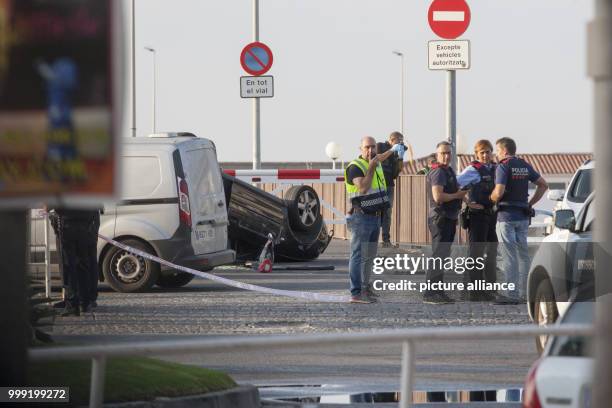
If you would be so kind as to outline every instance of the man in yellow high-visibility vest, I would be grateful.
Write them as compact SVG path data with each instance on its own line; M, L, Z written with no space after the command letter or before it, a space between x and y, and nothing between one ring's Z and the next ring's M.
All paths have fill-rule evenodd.
M371 303L375 301L369 280L372 269L373 260L376 255L377 245L380 232L381 219L384 209L388 207L388 199L385 180L381 162L396 153L402 156L405 148L399 143L383 154L376 154L376 142L373 137L367 136L362 138L360 148L361 155L350 163L345 170L345 183L350 209L346 219L348 228L351 233L351 252L349 262L349 268L351 299L351 303Z

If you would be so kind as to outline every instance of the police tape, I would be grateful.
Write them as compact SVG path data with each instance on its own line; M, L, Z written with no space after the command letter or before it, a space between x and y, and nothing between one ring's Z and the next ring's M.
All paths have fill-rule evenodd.
M100 234L97 234L99 238L119 248L131 253L153 261L163 265L213 281L218 282L233 287L246 290L307 300L314 301L337 303L346 303L350 301L350 297L341 295L331 295L309 292L285 290L269 288L237 281L225 278L212 274L175 264L140 250L131 247Z

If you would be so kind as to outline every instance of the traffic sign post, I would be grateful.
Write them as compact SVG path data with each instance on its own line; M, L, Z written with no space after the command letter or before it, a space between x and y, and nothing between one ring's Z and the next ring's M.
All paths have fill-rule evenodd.
M253 0L253 42L244 47L241 53L240 58L241 65L246 72L257 77L264 74L271 68L273 61L273 55L271 49L266 45L259 41L259 0ZM244 84L245 91L243 94L243 76L241 79L241 97L246 98L252 98L253 102L253 169L259 169L261 165L260 142L260 97L269 97L273 96L273 78L269 76L271 89L265 88L259 88L259 94L252 89L253 93L245 92L248 86L246 80Z
M469 69L470 64L469 41L430 41L428 47L429 53L429 70L447 70L446 87L446 133L447 139L451 144L451 151L454 159L451 163L452 169L457 170L456 139L456 69ZM465 0L433 0L428 11L428 22L433 32L440 37L449 40L455 39L463 34L467 29L471 20L471 12Z

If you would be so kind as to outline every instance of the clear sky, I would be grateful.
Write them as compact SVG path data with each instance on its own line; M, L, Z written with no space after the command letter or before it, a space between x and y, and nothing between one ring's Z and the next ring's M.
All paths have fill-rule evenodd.
M437 142L445 137L445 72L427 70L427 41L437 39L427 23L429 0L260 0L260 39L274 52L274 64L268 74L274 75L275 97L261 100L261 141L262 161L327 161L324 148L331 140L341 145L343 160L355 158L360 137L370 135L381 140L400 127L400 58L391 52L397 49L405 54L405 136L413 145L417 157L430 153ZM470 150L477 138L514 137L521 152L583 152L592 150L592 84L586 73L586 23L593 18L592 0L470 0L471 25L461 39L471 40L472 69L457 72L457 131L461 138L459 148ZM246 74L238 62L242 48L252 40L252 0L136 0L137 133L140 137L151 132L153 58L144 46L157 49L157 131L191 131L215 141L220 161L250 161L252 156L252 123L251 100L240 98L239 77ZM128 111L124 135L130 135L131 117ZM128 22L130 1L125 0Z

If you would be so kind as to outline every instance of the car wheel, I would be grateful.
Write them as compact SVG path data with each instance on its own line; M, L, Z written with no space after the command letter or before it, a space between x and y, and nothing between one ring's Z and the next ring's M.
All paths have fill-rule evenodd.
M140 292L148 290L155 284L158 279L160 268L159 264L143 257L126 251L117 247L112 247L103 258L102 269L106 281L115 291L128 293L129 292ZM142 241L134 239L127 239L120 242L126 245L150 254L155 254L152 248Z
M301 186L294 186L288 189L285 195L285 199L288 209L289 222L292 228L299 231L305 231L315 227L321 221L322 217L319 198L315 190L308 186L303 185Z
M176 288L184 286L188 284L195 276L192 274L186 272L172 271L168 271L170 272L160 274L160 275L156 283L159 286L165 288Z
M536 289L534 303L534 322L541 327L547 327L555 323L558 317L558 312L555 301L552 287L548 279L543 279L538 285ZM548 335L541 335L536 337L536 345L538 353L542 353L545 347L549 337Z

